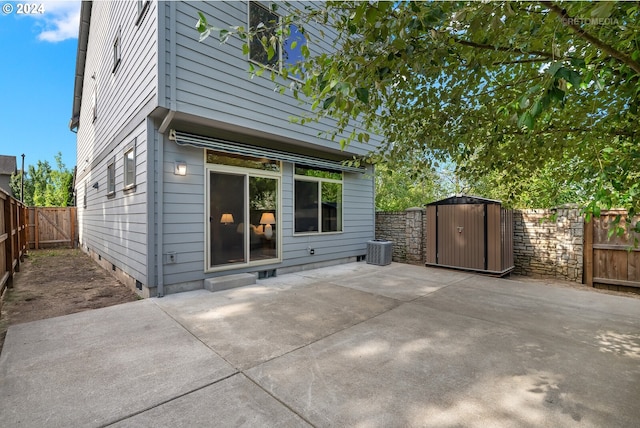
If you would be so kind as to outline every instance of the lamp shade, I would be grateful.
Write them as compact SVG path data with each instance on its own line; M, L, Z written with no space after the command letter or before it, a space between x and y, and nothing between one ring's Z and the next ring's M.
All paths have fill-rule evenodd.
M276 223L274 213L271 213L267 212L262 214L260 220L260 224L265 225L269 224L270 225L275 225Z
M221 217L220 222L221 223L227 224L234 223L234 219L232 214L228 213L224 213Z

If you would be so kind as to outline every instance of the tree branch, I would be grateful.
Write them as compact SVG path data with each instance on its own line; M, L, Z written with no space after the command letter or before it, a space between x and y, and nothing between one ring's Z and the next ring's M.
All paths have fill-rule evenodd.
M497 61L492 63L491 65L495 65L514 64L527 63L544 62L548 62L550 59L547 57L539 57L535 58L525 59L520 60L504 61Z
M549 8L554 13L560 17L563 24L574 31L579 36L590 43L594 46L600 49L612 57L627 65L637 73L640 74L640 63L634 60L628 55L619 51L582 29L579 25L575 24L575 20L568 15L566 11L557 5L550 1L540 1L539 3Z
M473 42L455 37L452 39L457 43L462 45L476 48L496 51L507 52L519 53L529 55L536 55L542 57L548 58L552 58L556 57L551 53L542 51L523 51L522 49L499 46L492 45ZM557 58L560 59L566 59L567 57L563 58Z
M568 133L566 134L575 133L592 133L594 129L590 128L576 128L572 127L566 128L557 128L549 127L551 128L542 129L531 132L526 131L516 130L503 131L503 134L520 135L537 135L555 133ZM630 137L634 135L633 132L626 131L622 130L610 129L612 130L600 130L604 134L618 136Z

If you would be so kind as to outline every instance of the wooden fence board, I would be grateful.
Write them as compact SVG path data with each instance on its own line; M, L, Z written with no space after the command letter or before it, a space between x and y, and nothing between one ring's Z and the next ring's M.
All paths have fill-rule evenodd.
M19 270L21 260L26 250L26 207L7 193L0 189L0 296L3 296L6 288L11 286L14 274Z
M611 285L618 285L630 287L640 287L640 248L634 248L634 238L640 237L636 234L627 232L620 236L614 235L609 238L609 231L614 227L613 222L619 214L623 217L620 223L621 227L625 227L624 217L625 213L618 211L602 212L600 218L593 218L590 223L585 223L584 280L585 284L592 286L596 283ZM640 217L633 219L634 224Z
M29 207L29 225L30 235L29 242L30 248L38 249L48 247L65 245L74 248L77 234L76 230L77 226L76 215L76 207Z
M630 253L628 259L628 281L640 282L640 252L636 251Z

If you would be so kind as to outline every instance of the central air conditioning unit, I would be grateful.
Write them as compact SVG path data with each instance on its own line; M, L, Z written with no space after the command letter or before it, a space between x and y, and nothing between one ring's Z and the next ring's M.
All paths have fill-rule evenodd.
M393 245L391 241L383 240L371 240L367 242L366 263L371 264L382 266L390 264L392 260Z

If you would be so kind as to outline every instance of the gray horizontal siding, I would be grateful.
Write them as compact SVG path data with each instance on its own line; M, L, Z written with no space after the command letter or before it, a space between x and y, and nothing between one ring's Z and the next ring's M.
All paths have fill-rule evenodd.
M247 26L247 2L211 2L193 3L178 2L166 6L167 13L171 13L171 8L175 8L175 23L167 19L165 30L169 40L165 45L166 69L175 71L175 75L166 74L165 94L175 94L175 100L171 99L166 104L172 104L179 111L204 117L242 127L338 150L340 144L318 137L318 133L332 129L335 123L328 119L322 123L294 124L290 122L290 116L299 116L308 111L308 106L303 106L289 94L281 95L273 91L274 84L268 76L250 78L248 72L249 64L247 58L242 54L241 41L233 37L225 44L220 44L214 36L202 43L198 42L198 35L193 27L198 11L202 11L214 25L221 27L233 25ZM368 152L374 146L355 143L348 150L357 153ZM311 50L331 49L328 41L323 41L323 45L310 45ZM175 25L175 37L172 31Z
M146 115L158 105L158 59L157 2L152 2L144 18L137 24L137 2L93 2L87 57L84 73L83 92L77 140L78 181L76 185L80 239L81 243L124 272L147 285L155 279L147 277L148 269L149 222L148 203L148 186L147 161L150 156L147 151L147 132ZM136 141L136 187L134 191L124 192L124 151ZM114 197L107 197L107 165L116 157L116 192ZM113 43L119 30L121 35L121 60L114 72ZM97 119L93 121L92 100L93 90L97 87ZM87 186L87 208L83 206L85 182ZM91 187L96 181L99 185L98 190Z
M249 272L308 264L362 255L366 253L366 242L374 237L373 182L368 174L345 174L344 184L343 233L311 235L293 236L293 164L284 163L281 183L282 187L282 232L283 262L266 265L244 267L213 273L205 273L204 249L206 240L204 210L205 191L204 158L203 150L179 146L172 142L167 142L164 150L164 243L163 252L177 252L177 263L164 265L164 284L168 285L203 280L204 278L228 274L232 272ZM181 177L173 175L174 160L182 160L187 162L188 168L187 176ZM315 255L309 255L306 248L310 245L315 251ZM358 196L353 198L346 198L351 194Z
M146 122L139 125L133 134L128 136L114 149L115 163L115 196L107 197L107 164L112 161L113 156L109 156L88 173L78 185L78 211L80 242L123 271L143 283L147 284L147 196L146 192L147 184ZM124 152L131 144L136 140L136 190L131 192L124 193ZM85 180L87 184L87 208L83 206ZM97 181L98 189L92 187Z
M79 179L87 172L85 168L104 155L108 156L107 150L113 145L114 139L129 123L136 113L144 109L152 109L157 104L157 64L158 60L156 3L152 2L144 19L136 27L137 7L136 2L94 2L92 6L91 22L78 134L77 160ZM121 35L121 62L113 72L113 44L119 28ZM97 120L93 121L91 102L94 87L97 87Z
M204 253L205 243L204 203L205 197L204 188L204 153L202 149L178 146L173 142L167 141L164 146L164 164L162 169L164 182L163 205L164 212L163 225L164 232L163 241L163 253L172 252L177 252L177 263L163 265L165 285L202 280L204 276ZM177 176L173 174L175 161L183 161L187 163L187 176Z

